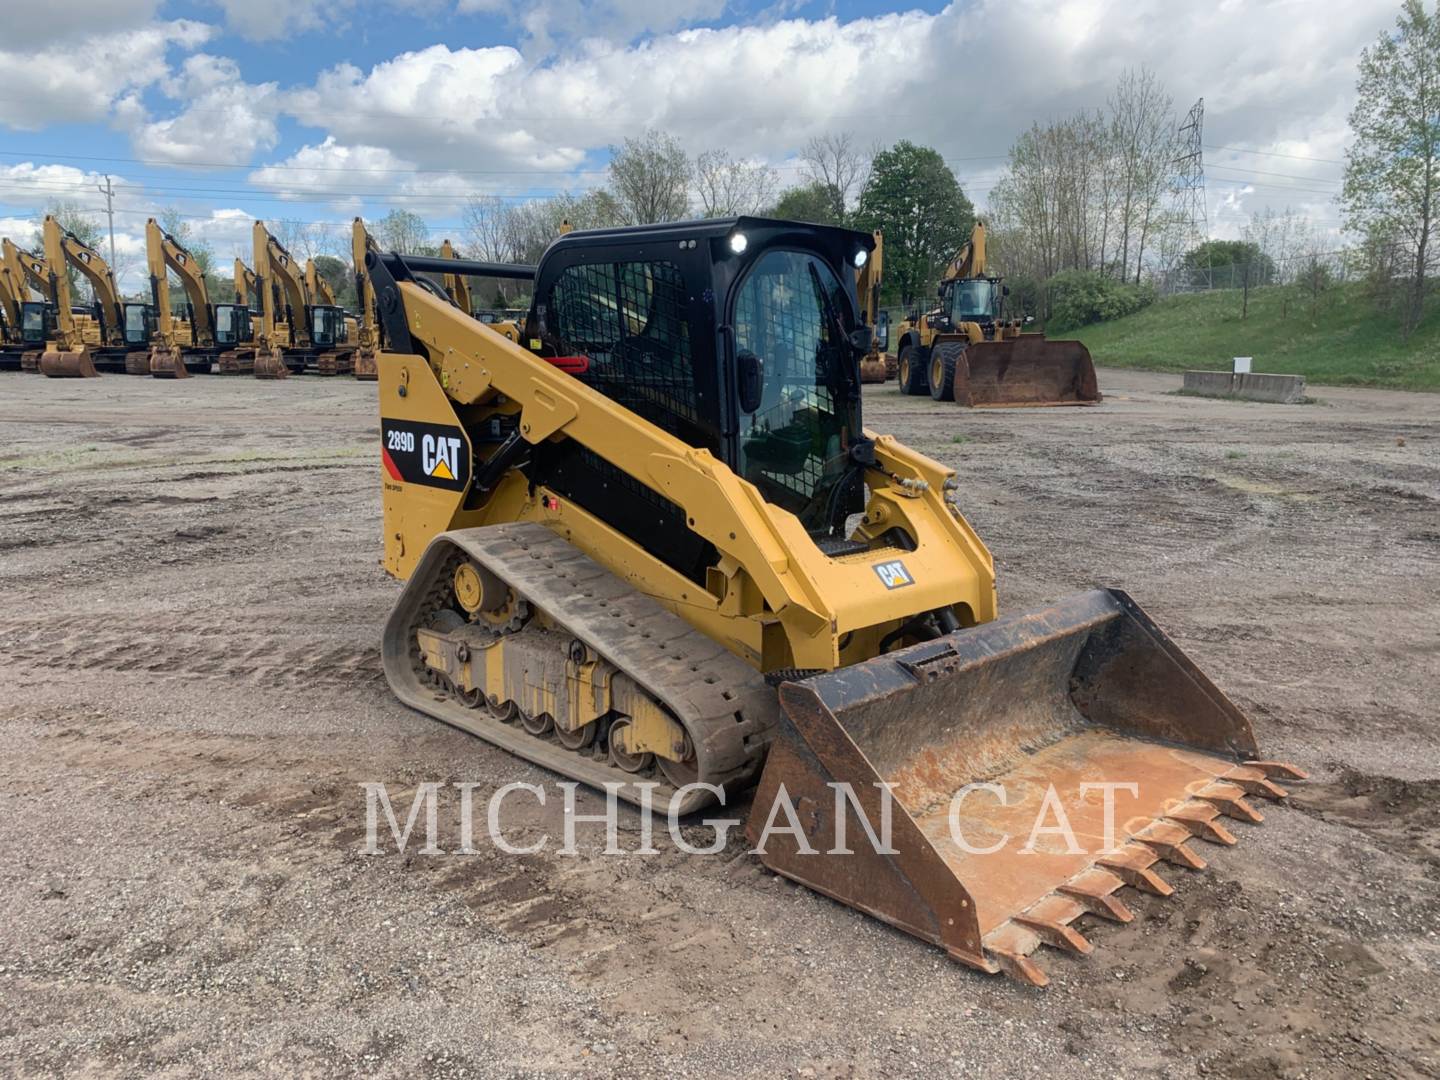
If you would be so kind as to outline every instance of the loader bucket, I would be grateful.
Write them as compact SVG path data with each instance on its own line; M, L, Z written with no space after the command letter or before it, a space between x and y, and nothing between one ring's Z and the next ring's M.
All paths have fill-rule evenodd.
M372 349L361 349L354 354L353 375L355 379L363 381L378 381L378 364L376 352Z
M100 375L88 350L84 349L77 351L48 350L39 357L39 372L50 378L94 378Z
M1048 981L1031 954L1041 943L1084 955L1092 946L1072 924L1086 914L1124 922L1133 917L1117 893L1124 885L1163 895L1172 891L1156 864L1204 867L1188 841L1236 842L1218 817L1258 822L1261 816L1244 796L1284 797L1274 777L1304 778L1294 767L1259 760L1250 723L1123 592L1101 589L1072 596L1053 606L1006 617L779 688L783 715L747 824L751 842L769 868L945 949L954 958L989 973L1004 971L1035 986ZM791 820L776 807L791 807L801 828L765 834L765 823ZM882 829L891 795L889 848ZM861 828L865 822L878 834L878 847Z
M1050 341L1040 334L1022 334L1015 338L969 344L965 351L966 364L964 374L957 368L955 383L955 401L974 407L1078 405L1094 404L1101 400L1092 359L1086 347L1079 341Z

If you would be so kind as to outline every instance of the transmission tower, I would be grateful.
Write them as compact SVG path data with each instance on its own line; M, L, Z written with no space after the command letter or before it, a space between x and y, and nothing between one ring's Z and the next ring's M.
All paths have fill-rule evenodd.
M1202 96L1193 106L1179 129L1180 148L1176 163L1181 214L1187 219L1192 244L1209 239L1208 216L1203 157L1203 135L1204 101Z

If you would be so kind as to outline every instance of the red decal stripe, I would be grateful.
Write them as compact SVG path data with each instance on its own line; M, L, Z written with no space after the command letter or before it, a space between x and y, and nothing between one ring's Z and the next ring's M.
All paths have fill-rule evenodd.
M403 482L403 477L398 468L389 454L386 448L382 445L382 462L392 479L398 482Z

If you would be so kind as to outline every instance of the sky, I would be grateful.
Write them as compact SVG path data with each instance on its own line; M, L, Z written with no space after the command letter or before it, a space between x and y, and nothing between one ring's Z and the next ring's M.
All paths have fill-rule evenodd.
M461 207L473 193L519 200L601 184L609 146L654 127L675 135L692 153L715 148L775 166L784 185L801 182L797 151L816 134L848 131L864 148L908 138L938 148L982 211L1016 135L1031 125L1102 105L1123 70L1144 64L1160 75L1180 115L1203 96L1207 203L1212 235L1234 237L1255 210L1294 207L1324 232L1339 230L1338 191L1360 49L1395 22L1399 0L961 0L896 7L869 0L387 0L46 0L8 6L0 27L0 70L25 73L0 85L0 233L28 245L36 214L54 198L76 202L105 218L97 185L111 177L122 288L140 286L145 218L171 207L212 247L222 265L248 253L253 219L320 222L342 250L351 217L376 219L398 205L425 217L435 239L461 237Z

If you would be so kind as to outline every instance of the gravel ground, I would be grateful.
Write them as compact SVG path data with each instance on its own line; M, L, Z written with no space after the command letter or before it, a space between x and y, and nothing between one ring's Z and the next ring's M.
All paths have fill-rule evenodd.
M0 375L0 783L6 810L0 829L0 1072L11 1075L304 1075L513 1076L601 1070L627 1076L805 1075L1435 1076L1440 1070L1440 733L1440 404L1434 396L1321 388L1319 404L1287 408L1170 396L1178 377L1103 370L1101 408L970 412L869 387L868 423L958 467L966 513L997 555L1001 604L1012 611L1098 584L1123 585L1253 719L1266 754L1311 768L1315 778L1198 872L1171 871L1178 892L1166 901L1125 892L1137 922L1087 928L1097 952L1081 960L1045 950L1053 985L1043 993L970 972L929 947L763 871L734 838L718 856L686 856L661 832L656 857L602 857L598 834L582 829L578 853L511 856L480 844L476 855L362 854L366 781L383 781L402 813L418 783L475 781L477 802L507 782L553 783L554 777L397 705L378 670L379 628L399 589L381 570L375 386L340 380L57 381ZM509 817L517 844L560 828L564 811L553 802ZM456 799L441 798L441 846L456 847Z

